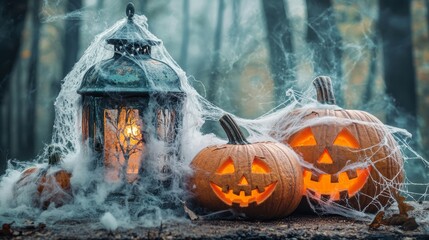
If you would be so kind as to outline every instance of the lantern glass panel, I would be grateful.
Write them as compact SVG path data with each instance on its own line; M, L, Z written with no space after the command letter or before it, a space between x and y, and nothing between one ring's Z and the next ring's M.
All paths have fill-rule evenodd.
M83 107L82 116L82 136L84 140L88 139L89 135L89 125L88 127L89 121L89 116L90 112L89 110L89 106L85 106Z
M115 182L125 178L130 182L136 180L139 171L144 150L144 145L142 131L143 127L143 123L138 109L124 108L118 109L104 109L104 163L106 167L106 180Z
M175 137L175 130L176 112L173 110L167 108L165 109L158 109L157 112L157 133L158 139L168 143L172 143L174 141Z

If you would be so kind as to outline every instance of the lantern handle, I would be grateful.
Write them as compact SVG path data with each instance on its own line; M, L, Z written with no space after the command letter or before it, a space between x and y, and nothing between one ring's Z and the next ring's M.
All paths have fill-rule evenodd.
M317 101L320 103L324 104L335 105L336 104L336 100L334 95L331 78L327 76L318 76L313 80L313 84L316 89L317 93Z
M133 17L135 12L135 8L133 3L129 2L127 5L126 10L126 15L128 16L128 20L132 20Z

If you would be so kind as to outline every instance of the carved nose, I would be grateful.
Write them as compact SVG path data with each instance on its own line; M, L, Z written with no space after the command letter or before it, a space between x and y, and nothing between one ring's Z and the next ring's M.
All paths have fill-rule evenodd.
M327 149L325 148L323 152L318 161L318 163L323 164L332 164L333 162L333 161Z
M238 185L248 185L248 182L244 175L243 175L241 179L239 181Z

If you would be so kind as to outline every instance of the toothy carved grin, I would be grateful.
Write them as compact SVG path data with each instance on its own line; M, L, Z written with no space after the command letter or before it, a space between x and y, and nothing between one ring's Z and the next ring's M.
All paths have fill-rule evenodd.
M246 196L244 191L240 191L238 195L233 193L233 190L229 190L228 192L224 193L221 187L214 183L210 181L210 186L217 196L217 197L230 206L234 203L239 204L240 207L247 207L254 202L258 205L265 201L272 194L276 188L277 182L272 183L265 187L263 192L260 192L256 189L251 190L251 194L248 196Z
M361 169L357 169L353 173L356 177L352 178L348 172L341 172L336 174L338 181L333 183L332 179L333 175L329 174L322 174L316 175L319 177L311 176L313 175L312 171L304 170L303 177L304 175L304 184L306 187L306 189L312 191L319 198L322 196L328 196L331 200L336 201L341 199L340 193L347 191L349 197L351 197L361 190L366 183L368 178L370 174L371 167Z

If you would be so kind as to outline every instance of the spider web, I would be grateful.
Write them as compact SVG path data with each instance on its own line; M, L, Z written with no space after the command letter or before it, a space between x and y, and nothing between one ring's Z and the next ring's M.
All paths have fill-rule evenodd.
M162 44L153 47L151 56L170 65L179 76L182 89L187 95L183 109L183 121L179 127L179 145L174 147L181 149L179 159L165 159L161 161L155 161L157 154L165 152L166 148L161 141L152 141L147 148L153 150L145 166L148 170L139 185L127 185L109 184L103 181L103 170L91 170L89 166L95 157L87 144L82 142L82 113L81 97L77 91L85 74L91 66L113 56L113 46L107 45L106 39L126 23L128 19L122 19L96 37L68 75L64 78L61 90L55 102L55 114L54 130L51 144L62 152L63 160L61 167L73 174L71 181L74 201L59 208L50 205L44 212L32 204L37 175L30 179L31 184L27 185L18 193L13 187L20 177L21 171L30 166L46 167L48 156L48 146L31 163L25 163L10 161L6 174L1 179L0 213L4 221L15 220L21 225L26 218L50 224L74 220L97 222L104 213L109 212L118 219L118 224L125 227L146 226L157 226L162 222L185 219L181 203L191 197L186 185L186 180L192 172L188 165L199 151L209 145L224 144L225 140L218 137L214 134L205 134L200 130L206 122L218 120L226 111L212 104L199 94L189 83L186 74L171 57ZM290 90L286 92L287 100L261 117L252 120L235 117L238 124L247 130L250 142L269 141L277 141L286 138L304 127L316 124L330 123L334 120L328 117L315 119L301 124L302 115L290 115L294 110L321 107L314 99L315 91L310 88L303 93ZM405 130L377 123L370 123L349 119L349 123L369 125L391 135L398 143L389 150L402 154L404 162L401 169L418 161L427 170L429 163L408 145L410 134ZM393 180L382 176L376 183L380 188L388 189L382 193L392 197L394 192L398 192L409 199L417 202L427 200L428 194L427 182L417 183L406 177L404 182L398 185ZM311 209L322 214L338 214L357 219L370 220L373 215L330 201L323 201L308 194L314 201L309 201ZM157 39L147 28L146 17L135 15L134 20L150 38ZM167 177L171 179L171 187L165 188L159 185L163 177L159 170L168 165L170 170ZM127 201L114 201L109 198L110 193L117 192L120 187ZM362 166L375 166L370 157L361 161ZM371 147L378 148L386 145L385 140ZM312 168L305 161L299 160L304 167ZM132 194L137 200L128 201ZM281 126L280 122L284 122L288 127ZM336 105L330 108L340 109Z

